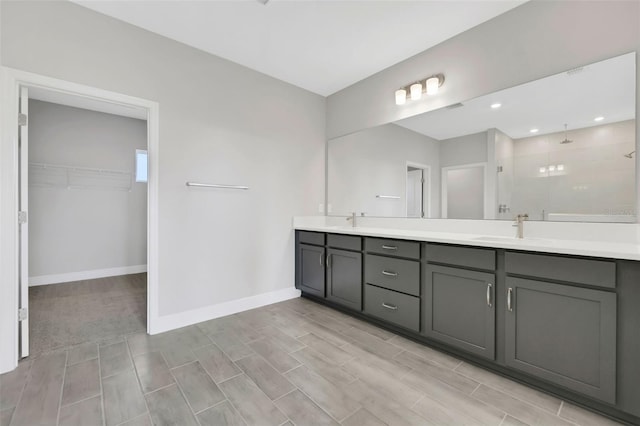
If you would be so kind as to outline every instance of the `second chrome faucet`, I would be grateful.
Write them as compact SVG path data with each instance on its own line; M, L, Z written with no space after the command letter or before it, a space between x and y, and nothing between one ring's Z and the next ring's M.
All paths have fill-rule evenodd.
M529 217L527 213L523 214L519 214L516 216L514 224L511 226L517 227L517 231L516 238L521 239L525 238L524 237L524 221L528 219L528 217Z

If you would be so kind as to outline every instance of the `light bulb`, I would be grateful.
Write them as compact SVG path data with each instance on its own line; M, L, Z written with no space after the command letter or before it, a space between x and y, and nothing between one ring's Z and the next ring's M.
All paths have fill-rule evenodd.
M548 170L549 168L550 173L551 172L555 171L556 167L555 165L549 165Z
M599 116L595 118L594 117L594 121L598 122L604 120L604 117L603 116Z
M440 82L438 77L431 77L426 80L426 94L429 95L433 95L437 93L439 88L439 84Z
M494 109L500 108L501 107L501 103L493 103L492 105L491 103L491 108Z
M411 100L418 100L421 98L422 94L422 84L420 83L415 83L410 86L410 94Z
M540 129L534 128L533 127L530 131L530 133L537 133L539 130Z
M546 171L546 167L540 167L539 169L540 173L545 173Z
M557 166L557 170L559 171L563 171L564 169L564 165L562 164L558 164Z
M407 93L405 89L400 89L395 91L395 99L396 105L402 105L406 103L406 97Z

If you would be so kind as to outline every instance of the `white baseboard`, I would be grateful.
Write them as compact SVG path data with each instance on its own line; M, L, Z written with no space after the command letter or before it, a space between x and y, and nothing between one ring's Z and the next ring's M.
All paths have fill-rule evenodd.
M214 305L170 315L161 316L154 320L151 326L150 334L156 334L213 319L256 308L267 305L299 297L302 292L292 287L230 301Z
M53 284L100 278L138 273L147 272L147 265L135 265L131 266L119 267L112 268L75 272L67 273L36 276L29 277L29 286L36 286Z

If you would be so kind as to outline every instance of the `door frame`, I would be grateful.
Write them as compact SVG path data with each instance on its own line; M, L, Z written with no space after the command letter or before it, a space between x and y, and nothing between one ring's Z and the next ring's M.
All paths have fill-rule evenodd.
M415 162L407 161L405 167L405 197L406 197L408 187L407 182L406 175L408 171L408 167L414 167L412 168L422 169L423 173L422 196L422 202L423 218L431 218L431 205L432 207L431 198L431 166ZM405 199L405 217L408 216L407 200Z
M129 107L145 109L147 113L147 144L149 167L148 171L147 206L147 333L154 334L158 328L159 309L158 302L158 274L159 270L158 229L159 125L159 103L153 101L101 89L7 67L0 67L1 88L0 107L0 317L0 373L11 371L18 365L19 335L18 331L19 287L19 255L18 195L18 98L21 86L38 87L48 90Z
M452 170L478 167L482 167L483 171L483 180L484 178L483 187L483 219L488 218L492 210L490 201L488 200L487 181L488 176L487 173L487 162L482 162L480 163L471 163L452 166L442 167L441 172L441 218L446 219L448 218L447 205L447 197L448 193L447 188L447 171Z

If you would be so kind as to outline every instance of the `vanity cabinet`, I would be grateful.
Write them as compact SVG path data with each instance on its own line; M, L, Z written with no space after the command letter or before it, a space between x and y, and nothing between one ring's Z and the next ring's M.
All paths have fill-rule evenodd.
M296 231L296 286L307 296L335 307L341 306L360 318L374 322L415 340L447 350L460 357L555 394L562 398L589 406L634 424L640 424L640 362L640 340L637 333L640 328L640 262L526 251L313 232Z
M296 288L318 297L325 298L325 260L324 233L299 232L297 236L298 242L296 245ZM313 245L305 242L315 243L319 245Z
M431 244L426 244L425 253L428 262L424 269L424 288L422 300L423 308L423 335L491 360L495 360L495 331L496 327L495 286L495 251L482 249ZM487 269L487 272L471 269L471 267Z
M545 380L610 403L616 403L616 330L617 304L615 292L583 287L588 285L606 288L615 287L615 263L606 261L506 252L506 280L505 361L509 367L528 373ZM512 275L530 275L536 278L525 278ZM561 279L571 283L565 284L553 281ZM579 264L580 268L568 268Z
M357 236L349 236L303 231L297 231L296 236L296 287L305 293L331 301L357 311L362 311L362 238Z
M338 249L327 248L327 290L326 299L345 306L354 310L362 311L362 253Z

